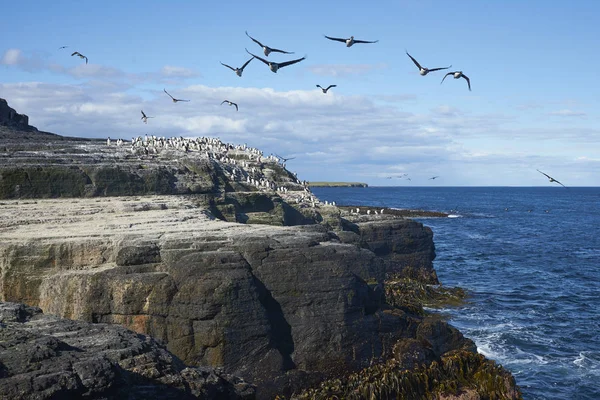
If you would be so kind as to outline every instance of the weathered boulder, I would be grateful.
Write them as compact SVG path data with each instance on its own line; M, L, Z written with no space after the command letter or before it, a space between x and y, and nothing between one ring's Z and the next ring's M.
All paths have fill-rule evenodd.
M210 368L189 368L150 337L132 332L118 325L96 324L68 320L42 314L41 309L16 303L0 303L0 397L7 400L26 399L74 399L78 398L105 399L254 399L255 388L241 379Z

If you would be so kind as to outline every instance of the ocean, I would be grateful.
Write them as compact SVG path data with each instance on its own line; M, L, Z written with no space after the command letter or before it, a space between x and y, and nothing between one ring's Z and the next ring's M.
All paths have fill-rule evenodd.
M451 218L429 218L417 219L433 229L437 256L434 263L440 282L446 286L457 286L467 289L470 296L465 306L433 311L446 314L452 324L476 343L479 352L510 370L521 388L525 399L600 399L600 187L564 188L557 185L545 187L379 187L357 188L312 188L313 192L322 200L334 201L339 205L363 205L450 212Z

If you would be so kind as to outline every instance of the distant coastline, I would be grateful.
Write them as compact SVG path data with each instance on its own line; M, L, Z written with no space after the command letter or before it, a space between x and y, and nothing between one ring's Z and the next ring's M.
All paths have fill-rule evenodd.
M309 182L308 186L313 187L368 187L368 183L354 182L335 182L320 181L316 182Z

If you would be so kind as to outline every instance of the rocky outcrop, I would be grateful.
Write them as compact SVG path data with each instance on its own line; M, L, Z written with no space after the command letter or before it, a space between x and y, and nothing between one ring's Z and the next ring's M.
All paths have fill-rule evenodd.
M252 399L256 396L254 387L240 379L212 369L204 368L187 368L183 363L148 336L137 334L118 325L96 324L68 320L42 314L41 309L14 303L0 303L0 397L4 399L73 399L78 398L101 399Z
M36 136L26 141L10 138L0 150L0 299L41 307L44 312L91 323L119 324L138 333L151 335L186 365L221 368L224 373L241 377L256 385L257 399L273 398L277 393L286 396L326 379L350 373L395 357L406 369L423 361L432 363L450 350L474 351L474 344L446 323L425 318L419 307L397 295L398 307L385 301L384 278L390 273L428 283L438 283L431 263L435 255L431 230L419 223L391 215L350 217L334 206L323 204L274 157L263 157L260 151L205 138L193 142L176 139L168 143L156 138L135 139L137 146L115 146L114 142L83 140L42 140ZM108 381L101 370L84 379ZM184 385L194 395L192 382Z
M3 206L0 263L1 269L0 294L4 300L23 302L41 307L45 312L89 322L116 323L164 342L169 350L189 365L221 367L228 373L240 376L258 385L258 397L267 398L285 388L289 391L315 379L321 379L344 370L353 371L390 356L395 343L402 337L417 337L421 317L390 309L383 302L382 285L388 264L392 262L359 245L340 241L338 235L320 224L289 227L232 223L217 220L191 196L159 196L155 197L20 201L4 201ZM391 221L398 231L404 222L412 227L413 221Z
M10 107L5 99L0 98L0 125L11 126L16 127L25 128L29 127L29 117L26 115L17 113L14 109Z
M356 225L361 244L386 261L386 273L399 273L406 277L433 284L439 283L436 273L433 267L433 261L435 257L435 249L432 229L418 222L410 220L383 220L358 223Z

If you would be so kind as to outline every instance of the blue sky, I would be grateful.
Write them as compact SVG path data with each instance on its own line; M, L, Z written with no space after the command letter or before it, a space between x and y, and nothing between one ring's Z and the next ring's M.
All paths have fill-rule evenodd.
M592 1L564 3L536 1L460 1L458 6L443 1L379 1L373 6L364 1L336 2L306 0L301 2L103 1L63 1L41 6L39 1L22 1L18 7L2 7L3 22L0 26L0 95L40 129L70 136L128 138L145 134L161 136L215 136L233 143L245 143L287 157L297 157L287 165L303 179L360 181L375 185L476 185L542 186L551 184L536 169L542 170L569 186L598 186L600 182L600 80L595 69L600 63L598 47L600 3ZM262 50L245 35L245 30L263 43L295 54L272 54L267 58L282 62L307 55L306 60L273 73L258 60L251 61L241 79L218 62L240 67L249 57L244 48L263 57ZM461 70L471 79L471 93L464 79L440 81L446 71L433 72L423 78L406 55L405 48L425 67L454 66L448 71ZM358 44L351 47L325 39L322 35L380 41L375 44ZM162 90L191 102L173 104ZM76 50L89 57L89 64L69 55ZM240 111L220 104L225 98L238 103ZM153 117L146 126L140 119L140 108ZM315 85L339 85L325 95Z

